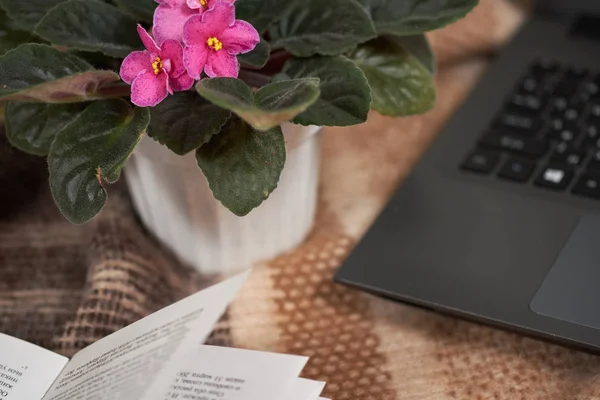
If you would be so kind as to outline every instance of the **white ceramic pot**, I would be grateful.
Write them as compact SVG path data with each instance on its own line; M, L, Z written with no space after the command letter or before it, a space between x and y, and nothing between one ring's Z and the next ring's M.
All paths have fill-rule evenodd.
M245 217L237 217L215 200L206 180L198 166L193 153L180 157L148 137L144 137L126 166L125 173L134 204L144 224L152 232L183 261L203 273L215 273L230 272L250 266L262 260L269 259L294 248L303 241L312 228L316 207L319 170L320 140L319 127L305 127L286 123L283 127L288 156L278 187L264 203Z

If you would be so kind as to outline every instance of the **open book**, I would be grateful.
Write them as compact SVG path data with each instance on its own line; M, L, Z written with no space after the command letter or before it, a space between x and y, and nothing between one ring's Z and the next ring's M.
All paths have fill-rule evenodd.
M71 360L21 340L0 334L0 400L276 400L317 400L326 383L298 378L308 359L300 356L286 355L203 345L211 330L246 279L247 272L200 292L155 313L99 341L76 354Z

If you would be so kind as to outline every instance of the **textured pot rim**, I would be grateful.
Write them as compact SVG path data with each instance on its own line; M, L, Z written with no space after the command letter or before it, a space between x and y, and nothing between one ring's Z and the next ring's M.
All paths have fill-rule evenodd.
M193 151L185 155L178 155L174 153L164 145L145 134L135 150L132 156L153 160L153 162L175 165L180 165L188 168L191 164L196 165L196 159ZM293 151L315 137L324 128L319 126L306 126L295 124L289 122L282 125L286 142L286 147L288 151Z

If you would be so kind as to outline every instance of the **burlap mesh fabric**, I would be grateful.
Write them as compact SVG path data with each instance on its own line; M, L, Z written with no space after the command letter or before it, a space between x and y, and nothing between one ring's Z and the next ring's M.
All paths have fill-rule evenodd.
M258 267L213 333L210 343L254 349L301 354L311 357L305 376L329 382L325 395L336 399L367 400L409 399L420 400L585 400L600 399L600 358L535 340L393 303L332 283L332 275L391 194L477 80L495 50L523 20L524 10L507 0L482 0L479 8L464 21L430 35L441 65L437 81L439 92L438 108L427 115L399 120L373 114L367 124L349 129L328 129L324 134L319 213L313 234L297 250ZM112 188L108 208L89 225L72 227L59 215L48 193L44 161L28 157L8 147L0 134L0 330L68 356L112 332L203 287L216 277L203 277L178 264L138 223L123 185Z

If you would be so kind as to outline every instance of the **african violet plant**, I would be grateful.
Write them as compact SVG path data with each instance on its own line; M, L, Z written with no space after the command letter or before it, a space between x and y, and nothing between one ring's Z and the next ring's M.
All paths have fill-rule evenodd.
M263 202L276 187L286 158L285 141L280 125L288 121L300 125L347 126L366 122L370 108L389 116L406 116L431 110L436 100L433 79L434 61L423 33L443 26L465 16L476 4L478 0L236 0L0 0L0 100L7 136L15 147L48 159L50 185L56 203L64 215L73 223L84 223L100 212L106 201L105 183L114 183L144 133L179 155L195 151L198 165L204 173L216 198L237 215L245 215Z

